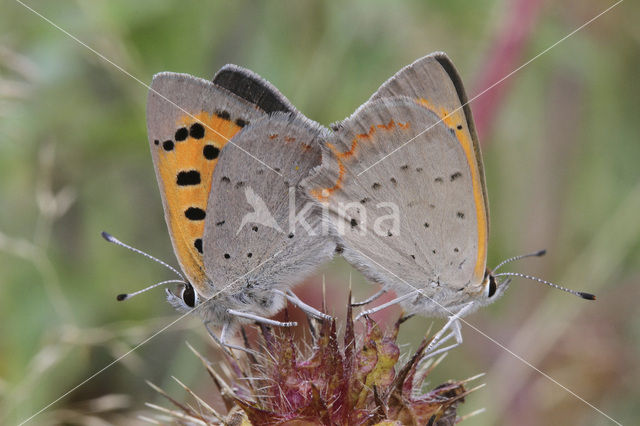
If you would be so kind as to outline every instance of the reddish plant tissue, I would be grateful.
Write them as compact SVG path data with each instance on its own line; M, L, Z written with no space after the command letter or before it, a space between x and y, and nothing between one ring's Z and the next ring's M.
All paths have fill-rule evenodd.
M509 87L516 79L510 74L525 62L523 58L530 41L532 34L536 27L540 11L544 5L543 0L516 0L507 4L509 8L504 25L499 29L489 50L484 57L486 58L476 81L476 92L471 96L472 102L471 107L473 111L476 127L480 141L488 142L497 116L508 92Z

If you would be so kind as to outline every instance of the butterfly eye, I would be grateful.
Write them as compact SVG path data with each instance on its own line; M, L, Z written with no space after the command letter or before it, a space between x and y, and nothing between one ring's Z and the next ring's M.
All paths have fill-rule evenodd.
M495 279L493 275L490 275L489 277L488 294L488 298L490 298L495 294L497 289L497 285Z
M190 283L186 283L181 293L181 297L185 304L186 305L191 308L195 307L197 300L197 296L191 284Z

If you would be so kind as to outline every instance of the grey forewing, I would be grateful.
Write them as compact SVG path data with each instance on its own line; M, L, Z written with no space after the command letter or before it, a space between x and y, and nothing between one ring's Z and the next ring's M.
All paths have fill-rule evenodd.
M213 79L213 83L218 85L228 90L238 96L256 105L267 113L280 112L294 112L296 109L287 98L279 92L277 88L267 81L255 73L247 69L231 64L227 64L218 71Z
M407 98L375 99L342 123L334 140L339 152L348 152L357 136L370 132L372 125L395 123L410 123L409 130L396 126L391 130L377 130L370 139L361 138L352 158L343 161L345 169L343 186L329 198L331 218L338 226L342 223L344 234L340 237L345 248L344 256L372 280L391 284L399 292L411 290L403 281L431 293L431 281L452 289L459 289L468 283L472 275L477 251L477 221L473 202L471 178L465 155L458 141L436 115ZM331 150L325 150L322 169L306 186L327 185L338 176L337 158ZM400 213L400 228L396 232L388 226L382 228L382 235L374 233L374 222L381 216L390 214L390 209L377 209L378 204L388 202L397 205ZM425 129L432 128L402 148L402 153L389 156L368 171L358 176L361 171ZM344 214L340 211L339 204L353 202L367 213L366 221L357 218L357 208ZM364 226L366 234L360 234Z
M164 72L155 75L151 84L147 104L147 126L149 142L157 178L159 184L166 216L167 216L167 206L162 182L157 165L158 155L154 145L155 140L163 141L175 139L176 123L179 118L186 114L196 115L202 111L206 111L212 114L222 110L232 113L234 117L240 118L247 122L251 122L265 116L265 113L252 104L215 85L208 81L185 74Z
M210 194L209 205L213 207L206 220L204 242L204 261L209 278L217 289L223 288L238 277L245 276L228 291L237 291L241 287L244 292L270 290L295 284L300 278L331 257L335 248L335 243L325 236L320 235L320 214L315 206L310 210L306 221L318 231L318 235L310 235L299 226L295 229L289 228L289 187L295 191L295 211L299 212L306 203L306 199L298 187L301 180L306 177L311 169L319 165L321 161L319 139L327 136L323 128L299 115L277 113L245 129L233 139L237 145L250 152L274 169L276 173L247 155L235 146L227 145L222 151L220 161L214 172L213 183L217 189ZM251 221L243 223L244 215L256 213L262 202L279 229L274 229L270 221L254 222L255 216L251 216ZM251 205L247 198L255 199ZM255 202L256 195L261 201Z
M170 235L175 248L176 230L172 230L169 218L169 212L162 180L158 166L158 151L154 141L168 141L175 142L176 124L179 119L186 114L196 115L204 111L214 115L221 110L227 112L233 120L241 119L244 123L250 123L267 115L254 105L222 88L208 81L185 74L163 72L154 76L149 93L147 105L147 122L148 136L153 162L162 199L166 222L170 230Z

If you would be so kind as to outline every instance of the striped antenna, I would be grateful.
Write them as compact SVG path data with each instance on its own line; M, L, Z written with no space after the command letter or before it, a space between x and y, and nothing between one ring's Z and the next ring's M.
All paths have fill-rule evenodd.
M572 290L548 281L535 277L519 273L511 272L506 272L504 273L495 274L494 277L505 276L512 276L524 278L541 283L566 292L580 297L584 299L591 300L595 300L596 296L589 293Z
M493 268L492 272L496 271L503 266L511 262L525 258L532 257L540 257L546 254L546 249L545 251L544 249L539 251L522 255L512 257L505 260L500 263L494 268Z
M172 271L180 277L183 281L183 283L186 281L184 276L177 270L168 264L153 256L147 253L126 244L117 239L108 233L103 231L101 234L104 239L109 242L125 248L129 250L142 255L164 266Z
M185 281L179 280L168 280L156 283L145 288L132 293L127 294L125 293L117 295L117 300L120 301L128 300L132 297L157 287L160 286L172 283L177 283L186 284Z

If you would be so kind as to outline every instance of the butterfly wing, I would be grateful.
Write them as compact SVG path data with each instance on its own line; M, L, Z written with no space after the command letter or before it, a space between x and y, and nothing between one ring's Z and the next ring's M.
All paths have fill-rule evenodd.
M371 101L385 97L406 96L416 100L422 105L438 115L449 128L453 129L463 148L472 169L474 190L474 198L477 208L485 212L478 212L479 233L484 236L484 241L480 243L480 257L484 257L486 262L486 249L489 227L489 207L482 158L470 105L460 76L449 57L443 52L435 52L417 60L399 71L379 88L370 99Z
M253 104L208 81L183 74L161 73L154 76L148 98L147 113L148 134L152 156L163 204L167 224L176 256L184 273L199 293L205 297L209 292L202 254L202 239L212 176L221 150L243 127L267 114Z
M264 315L274 314L280 306L273 305L273 289L286 289L332 256L336 245L330 239L319 235L320 215L316 207L308 201L298 187L301 180L308 176L309 171L321 163L320 139L328 137L325 129L300 115L276 113L243 130L234 140L234 145L227 145L222 152L219 165L214 172L214 184L218 190L212 192L209 199L210 210L206 220L204 243L205 264L208 276L216 290L236 295L239 299L252 306L252 311ZM311 229L305 229L300 222L290 227L290 215L302 214ZM246 154L245 149L265 163L260 164ZM319 231L315 235L311 230Z
M475 283L474 272L478 251L478 221L473 195L472 176L464 149L453 130L440 120L439 116L411 98L395 97L373 100L339 125L338 131L323 153L322 167L304 184L310 195L327 207L329 217L344 248L344 257L372 280L380 282L402 294L417 288L445 304L448 293ZM401 151L389 156L368 171L369 166L409 140Z

